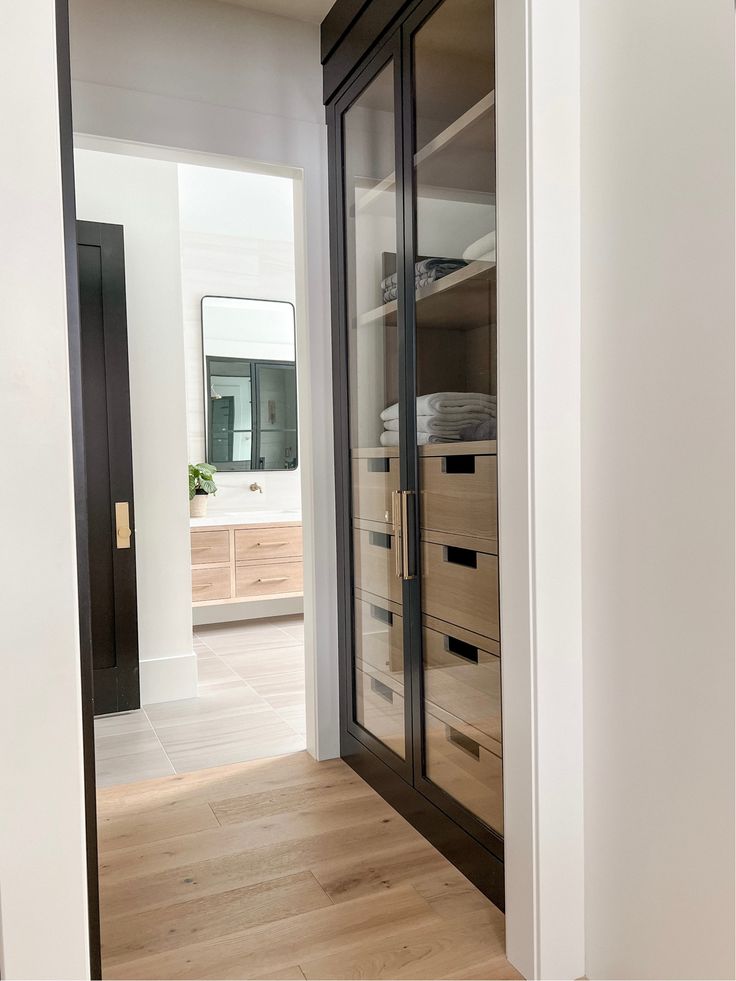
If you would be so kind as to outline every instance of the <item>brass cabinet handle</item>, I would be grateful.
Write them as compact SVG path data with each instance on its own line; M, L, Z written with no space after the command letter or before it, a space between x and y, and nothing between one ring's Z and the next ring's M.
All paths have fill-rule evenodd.
M289 542L257 542L256 547L270 546L277 547L284 547L290 544Z
M402 550L401 545L402 537L402 512L401 505L402 491L392 491L392 519L394 540L395 573L397 578L402 579Z
M129 549L131 546L131 541L132 531L130 527L129 512L129 502L115 502L116 549Z
M263 583L265 584L286 581L288 577L275 577L271 578L260 578L256 580L259 583Z
M402 577L406 580L410 580L415 578L414 574L411 569L410 558L410 553L409 530L410 526L409 517L409 497L414 495L412 491L403 491L401 494L401 518L402 534L401 553Z

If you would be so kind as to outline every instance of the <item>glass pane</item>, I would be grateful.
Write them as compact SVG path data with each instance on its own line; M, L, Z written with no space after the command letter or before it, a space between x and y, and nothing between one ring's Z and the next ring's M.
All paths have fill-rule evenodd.
M399 487L397 284L396 280L397 214L395 167L394 70L390 63L361 94L344 116L345 205L347 275L350 442L351 446L354 555L353 595L355 632L355 719L401 757L405 757L404 702L401 584L395 573L396 544L391 521L391 492Z
M494 829L502 830L501 731L496 512L496 308L494 34L492 0L446 0L414 35L416 246L415 254L417 429L419 460L426 775Z

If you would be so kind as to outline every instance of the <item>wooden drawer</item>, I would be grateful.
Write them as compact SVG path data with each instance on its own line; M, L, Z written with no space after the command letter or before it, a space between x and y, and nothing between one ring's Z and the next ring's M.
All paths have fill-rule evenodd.
M497 541L497 464L495 456L454 453L445 457L437 456L420 458L420 522L423 529Z
M355 645L356 657L362 660L368 668L374 668L391 675L402 688L404 683L404 668L403 617L380 605L356 597L354 605L355 621Z
M355 675L355 705L356 721L388 746L401 757L405 756L404 699L402 695L375 677L356 668Z
M454 546L449 546L423 541L421 545L423 610L426 614L494 639L499 639L498 559L496 555Z
M399 489L399 473L400 463L397 457L352 458L352 487L353 513L356 518L382 522L390 522L392 513L391 493Z
M426 776L496 831L503 834L503 800L502 761L499 757L466 734L434 716L429 706L425 716Z
M426 700L490 737L494 743L488 747L500 753L502 737L501 722L500 657L465 641L449 632L444 634L425 626L423 631L424 653L424 690Z
M205 564L230 563L229 530L214 530L212 531L191 531L191 561L193 566Z
M402 600L401 580L396 575L395 556L396 541L389 525L383 530L370 530L363 528L354 528L354 581L357 588L371 593L378 597L389 599L400 604Z
M285 527L271 527L240 529L235 531L235 547L236 563L244 562L259 561L263 559L279 559L283 557L302 557L303 551L302 526L287 526Z
M222 599L228 599L231 595L230 565L212 568L192 568L192 599L194 603Z
M266 596L274 594L303 592L303 564L300 558L281 561L269 561L258 563L237 564L236 569L236 597Z

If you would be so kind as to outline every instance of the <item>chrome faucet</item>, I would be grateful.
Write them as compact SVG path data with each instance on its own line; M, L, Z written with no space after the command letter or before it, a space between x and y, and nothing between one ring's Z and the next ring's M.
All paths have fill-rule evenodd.
M256 492L256 491L262 494L263 493L263 489L262 488L258 483L254 482L255 483L251 483L249 488L251 492Z

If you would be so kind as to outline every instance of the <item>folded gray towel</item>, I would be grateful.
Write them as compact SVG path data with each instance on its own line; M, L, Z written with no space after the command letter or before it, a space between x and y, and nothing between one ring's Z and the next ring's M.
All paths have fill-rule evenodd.
M460 430L460 437L463 441L486 440L492 440L496 439L497 433L497 419L494 417L467 425Z

